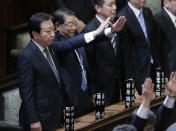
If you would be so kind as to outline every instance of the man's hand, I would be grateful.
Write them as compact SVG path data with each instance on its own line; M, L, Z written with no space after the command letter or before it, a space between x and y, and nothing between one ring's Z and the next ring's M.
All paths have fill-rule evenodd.
M31 131L42 131L42 127L40 122L34 122L36 123L31 123L30 125Z
M77 19L76 23L77 21L77 31L80 33L83 29L85 27L85 23L82 21L78 19Z
M93 94L91 98L92 103L95 105L96 105L95 101L96 97L96 94Z
M110 17L109 17L103 22L102 22L100 26L93 32L94 38L99 35L103 32L106 26L109 22L110 21Z
M172 72L170 76L170 80L169 82L167 78L165 79L166 83L166 88L168 89L169 93L175 94L176 96L176 72Z
M151 78L146 78L144 84L142 85L142 89L143 99L142 103L145 108L149 108L151 100L153 99L153 94L154 84L152 82Z
M110 23L109 24L111 27L112 33L115 33L121 31L124 26L126 22L126 20L125 16L120 16L116 22L114 24Z

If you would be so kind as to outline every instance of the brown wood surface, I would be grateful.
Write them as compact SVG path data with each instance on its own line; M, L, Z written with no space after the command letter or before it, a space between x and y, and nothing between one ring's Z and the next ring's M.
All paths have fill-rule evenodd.
M131 108L125 109L125 103L124 101L119 103L117 103L113 105L111 105L105 108L105 118L104 118L100 120L95 120L95 112L92 112L81 117L75 119L74 128L77 131L105 131L112 130L116 125L121 124L127 123L128 118L131 113L134 109L140 105L142 99L141 98L139 99L135 99L135 106ZM165 99L165 96L164 96L160 98L154 98L152 102L151 103L151 107L154 112L156 112L156 111L161 104L162 104L164 99ZM66 128L62 128L58 131L64 131L65 129Z

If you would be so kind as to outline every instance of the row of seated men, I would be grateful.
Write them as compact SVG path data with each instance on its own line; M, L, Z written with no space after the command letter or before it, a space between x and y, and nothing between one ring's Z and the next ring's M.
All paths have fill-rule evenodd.
M176 2L173 0L165 0L163 9L154 18L149 8L143 6L147 0L129 0L127 5L116 15L117 10L115 0L92 0L97 15L86 26L78 36L76 31L77 21L74 13L67 9L60 9L54 12L54 21L50 15L43 13L34 14L30 19L28 23L29 33L32 39L19 57L18 62L18 69L20 88L20 94L22 101L20 112L20 123L25 130L58 130L62 121L63 112L62 107L65 105L74 105L76 111L74 116L78 117L94 109L95 97L95 92L104 92L106 97L105 102L106 106L116 102L120 101L120 91L123 81L134 78L137 91L142 95L142 84L147 77L150 77L154 80L155 69L160 68L165 71L167 77L175 68L175 61L174 56L175 44L175 27L171 18L175 18L175 6ZM126 90L122 88L122 94Z

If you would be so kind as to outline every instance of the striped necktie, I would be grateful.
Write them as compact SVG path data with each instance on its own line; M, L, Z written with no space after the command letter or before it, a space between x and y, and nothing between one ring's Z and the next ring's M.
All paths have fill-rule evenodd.
M46 49L45 47L44 52L46 54L46 58L50 66L51 67L54 74L59 84L60 84L60 82L59 75L53 60L47 47Z

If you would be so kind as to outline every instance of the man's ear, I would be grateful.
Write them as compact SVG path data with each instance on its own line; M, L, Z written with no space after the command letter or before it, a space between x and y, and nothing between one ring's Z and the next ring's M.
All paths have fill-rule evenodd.
M39 33L35 31L32 31L32 35L35 40L37 40L39 37L38 38L39 34Z
M97 13L100 13L101 12L101 8L103 8L99 5L95 5L95 9Z
M58 22L55 22L55 27L56 31L59 31L60 29L60 25L62 25Z

